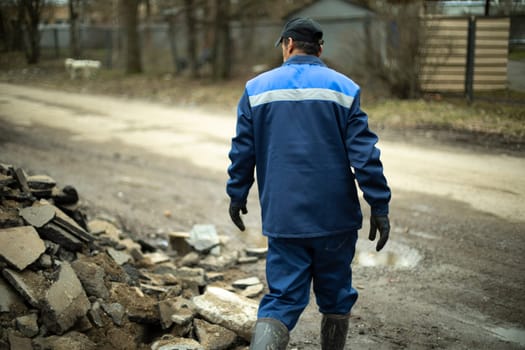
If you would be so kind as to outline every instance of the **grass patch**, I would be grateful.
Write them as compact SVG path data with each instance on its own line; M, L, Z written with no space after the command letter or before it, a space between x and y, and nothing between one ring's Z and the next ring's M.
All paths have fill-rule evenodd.
M518 61L525 60L525 50L524 48L520 48L520 49L511 50L509 53L509 60L514 60Z
M470 104L462 100L447 99L439 101L421 100L388 100L369 104L367 111L372 123L387 128L405 129L409 128L420 129L432 129L462 131L473 133L478 133L500 135L505 138L522 142L525 138L525 109L523 105L518 105L480 101Z

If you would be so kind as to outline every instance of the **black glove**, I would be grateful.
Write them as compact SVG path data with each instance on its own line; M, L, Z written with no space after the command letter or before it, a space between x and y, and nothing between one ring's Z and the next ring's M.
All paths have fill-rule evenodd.
M376 251L380 251L385 245L389 237L390 225L388 216L376 216L372 215L370 218L370 225L369 240L374 241L376 237L376 231L379 230L379 234L380 236L376 247Z
M243 214L247 214L248 210L247 212L246 204L239 205L239 204L230 203L229 212L231 218L233 222L241 231L245 231L245 226L240 216L240 215L241 210Z

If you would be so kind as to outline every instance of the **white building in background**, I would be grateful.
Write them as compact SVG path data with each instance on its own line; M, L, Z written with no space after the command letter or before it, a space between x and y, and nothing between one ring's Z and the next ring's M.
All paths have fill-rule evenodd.
M447 16L455 16L476 15L481 16L485 15L486 0L438 0L434 1L428 1L427 6L432 13L437 14L441 14ZM500 15L525 14L525 0L490 0L490 15Z

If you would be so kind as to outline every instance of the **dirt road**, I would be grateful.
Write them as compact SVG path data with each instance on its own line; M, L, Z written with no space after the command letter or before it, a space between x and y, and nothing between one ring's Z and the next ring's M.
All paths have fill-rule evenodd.
M483 154L447 145L427 146L399 142L392 138L383 138L380 143L386 174L393 191L391 218L393 225L392 240L381 254L372 253L373 245L366 240L366 219L362 231L354 267L354 280L361 297L353 312L351 333L348 339L348 349L418 349L435 348L458 349L525 349L525 204L525 159L501 154ZM129 231L138 236L175 230L188 230L195 223L213 223L223 233L232 237L232 244L249 245L265 245L261 235L256 192L251 193L246 220L248 232L239 234L226 216L228 201L224 191L229 143L235 128L234 106L218 111L184 108L99 96L90 96L0 84L0 162L13 163L30 171L48 173L62 185L73 184L95 214L106 213L119 217ZM319 316L313 300L293 332L289 349L318 349ZM245 272L264 276L264 266L253 266ZM364 202L364 213L370 212Z

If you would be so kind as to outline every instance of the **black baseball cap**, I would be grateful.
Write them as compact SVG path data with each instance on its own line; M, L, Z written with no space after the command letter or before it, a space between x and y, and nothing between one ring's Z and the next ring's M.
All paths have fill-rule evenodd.
M315 21L309 18L294 18L287 22L284 27L279 38L276 40L275 47L279 46L283 38L287 38L290 37L295 40L299 41L310 42L321 44L323 43L322 36L323 38L323 32L320 25Z

